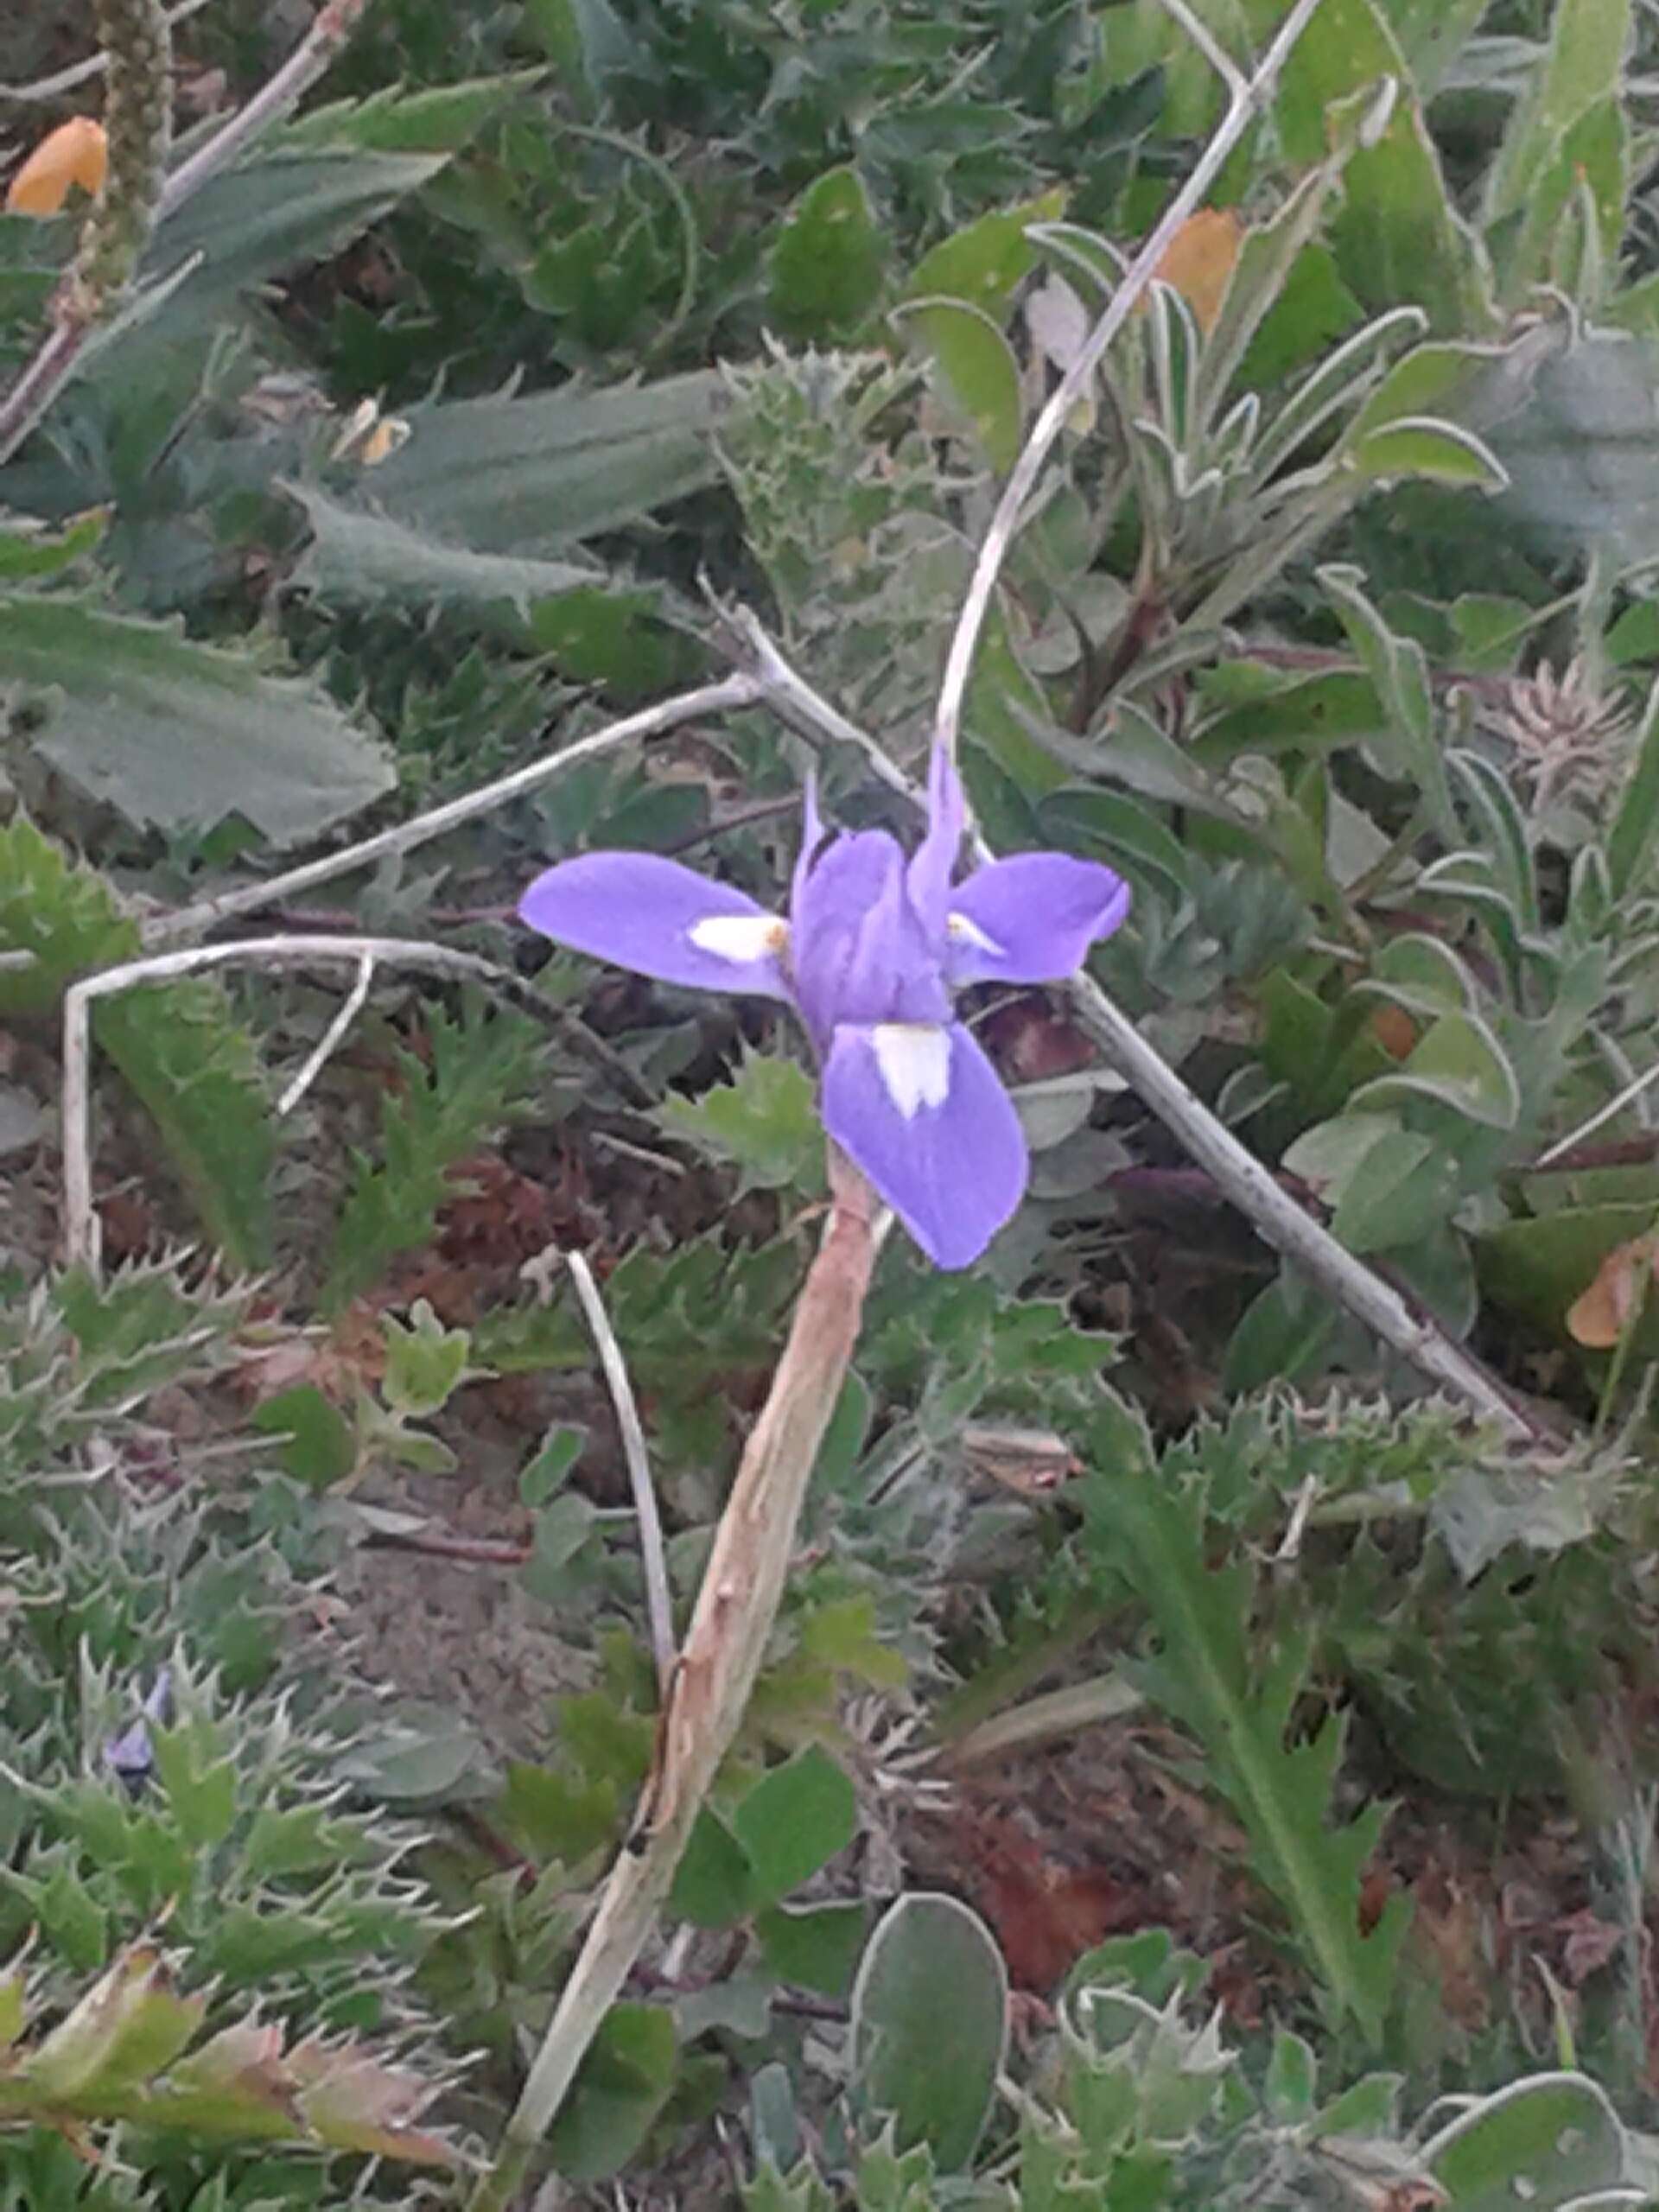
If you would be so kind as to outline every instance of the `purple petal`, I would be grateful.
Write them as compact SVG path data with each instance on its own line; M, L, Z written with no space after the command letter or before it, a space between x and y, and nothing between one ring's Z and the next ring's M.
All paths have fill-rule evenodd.
M1128 912L1129 886L1104 865L1054 853L1020 854L987 865L957 887L950 898L946 971L953 985L984 980L1030 983L1060 980L1077 971L1091 944L1116 931Z
M1017 1208L1027 1181L1027 1152L1018 1117L990 1063L964 1026L955 1024L844 1027L837 1033L824 1072L822 1108L826 1129L892 1208L929 1258L943 1268L960 1268L974 1261Z
M947 751L936 743L931 757L929 779L929 819L927 830L909 865L907 883L911 901L929 935L937 942L944 926L950 883L959 853L966 819L966 804L959 779Z
M536 879L519 901L519 918L563 945L667 982L725 992L791 997L781 957L787 944L787 926L742 893L660 856L619 851L590 854L555 866Z
M944 1020L950 1007L937 959L906 894L905 858L896 841L884 830L837 836L801 880L791 915L791 956L797 1001L819 1051L826 1053L835 1032L844 1024Z

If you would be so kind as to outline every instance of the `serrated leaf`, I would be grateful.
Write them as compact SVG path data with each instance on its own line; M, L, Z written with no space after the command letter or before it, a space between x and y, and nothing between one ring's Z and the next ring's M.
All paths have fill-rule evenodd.
M601 575L596 568L567 560L540 560L471 550L396 520L368 505L350 506L311 486L291 481L279 486L304 508L312 539L293 576L294 586L334 603L365 605L414 603L468 606L509 605L522 611L537 601L588 587Z
M713 1086L694 1100L671 1096L658 1113L665 1127L687 1138L737 1169L741 1189L792 1188L809 1196L823 1189L824 1141L812 1077L795 1061L751 1052L745 1056L730 1084Z
M411 433L406 443L373 473L375 500L390 517L450 544L519 556L550 556L599 531L620 528L655 507L714 481L718 473L709 435L727 406L724 384L714 372L697 372L645 385L628 384L593 391L566 387L522 397L501 396L461 401L435 400L404 411Z
M545 71L534 68L414 90L393 86L364 99L329 102L289 123L266 143L270 152L285 155L325 149L436 155L458 151L505 105L543 81Z
M199 976L104 997L93 1008L93 1035L154 1120L177 1171L217 1243L238 1265L255 1267L269 1257L271 1229L270 1177L276 1141L256 1046L234 1014L222 982ZM75 865L23 817L0 828L0 949L29 950L32 964L0 972L0 1011L46 1014L75 976L135 957L139 950L138 929L105 880L90 868Z
M1403 1900L1393 1900L1370 1934L1361 1934L1358 1916L1360 1881L1376 1845L1382 1816L1374 1810L1340 1827L1330 1822L1332 1790L1342 1742L1342 1725L1332 1718L1306 1741L1287 1741L1293 1705L1302 1688L1308 1655L1306 1635L1283 1630L1265 1663L1249 1640L1255 1575L1244 1560L1212 1571L1205 1557L1203 1492L1169 1491L1154 1471L1144 1468L1117 1471L1091 1485L1084 1505L1093 1548L1129 1581L1151 1615L1161 1643L1158 1657L1136 1670L1147 1694L1195 1733L1205 1748L1209 1771L1249 1835L1256 1873L1277 1897L1336 2016L1351 2015L1370 2038L1379 2037L1389 2008L1408 1914ZM1116 1450L1115 1428L1103 1446L1102 1461Z
M239 817L278 846L315 836L391 789L395 774L380 745L309 683L266 674L246 657L188 640L177 628L137 620L70 598L0 594L0 619L10 679L41 696L48 709L45 727L29 738L30 748L84 791L118 810L136 827L201 830Z
M442 169L448 155L318 149L283 152L275 146L212 178L158 226L140 272L146 280L164 280L200 257L198 264L169 295L164 321L143 324L99 357L96 372L101 380L121 375L127 348L180 342L181 336L224 315L237 297L299 264L325 260Z
M541 1037L524 1016L483 1013L474 1004L457 1023L435 1012L428 1022L429 1059L398 1054L402 1089L387 1097L381 1128L383 1158L378 1165L361 1157L337 1225L333 1260L322 1298L334 1310L372 1284L398 1253L425 1240L446 1198L454 1194L450 1171L512 1121L531 1109L538 1087Z

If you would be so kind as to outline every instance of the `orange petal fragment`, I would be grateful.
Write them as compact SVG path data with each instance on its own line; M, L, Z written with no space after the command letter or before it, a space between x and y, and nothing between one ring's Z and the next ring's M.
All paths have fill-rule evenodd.
M107 145L104 125L90 117L75 117L54 130L35 148L10 182L5 202L7 212L45 219L60 212L72 186L79 186L90 196L96 196L103 188L107 164Z
M1646 1279L1659 1280L1659 1236L1649 1234L1616 1246L1605 1255L1591 1283L1569 1308L1565 1325L1573 1339L1588 1349L1610 1350L1617 1346L1646 1291Z
M1230 209L1202 208L1188 218L1174 236L1154 271L1154 278L1171 286L1185 297L1202 330L1208 333L1213 327L1242 245L1243 230L1236 213Z

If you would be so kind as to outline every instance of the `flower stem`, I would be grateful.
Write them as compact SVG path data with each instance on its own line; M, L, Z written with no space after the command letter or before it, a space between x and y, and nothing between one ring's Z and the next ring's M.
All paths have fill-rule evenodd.
M595 2034L648 1938L693 1824L744 1716L783 1594L805 1489L852 1358L882 1228L869 1186L831 1152L831 1210L825 1236L805 1280L766 1402L752 1431L718 1529L659 1724L657 1751L632 1834L613 1866L596 1912L493 2164L476 2185L467 2212L504 2212L521 2184Z

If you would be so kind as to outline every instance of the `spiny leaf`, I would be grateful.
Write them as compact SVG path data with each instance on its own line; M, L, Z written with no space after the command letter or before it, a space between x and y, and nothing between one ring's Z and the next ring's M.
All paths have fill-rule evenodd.
M457 1022L435 1013L429 1025L429 1064L406 1052L397 1054L401 1090L388 1097L382 1124L382 1159L378 1166L361 1155L336 1230L334 1258L323 1294L324 1305L335 1310L374 1283L396 1255L428 1238L444 1199L454 1194L450 1172L512 1121L531 1110L539 1074L542 1040L533 1025L521 1016L482 1013L474 1006Z
M93 1035L153 1119L177 1173L218 1245L239 1267L254 1267L268 1258L270 1241L270 1178L276 1141L254 1039L235 1016L222 983L198 976L104 998L94 1007ZM105 880L90 868L78 867L22 817L0 830L0 948L32 951L32 965L0 971L0 1010L45 1014L74 977L134 958L139 950L137 928Z
M1243 1560L1212 1572L1205 1558L1203 1491L1173 1491L1153 1470L1121 1465L1119 1423L1100 1436L1099 1464L1113 1469L1095 1478L1085 1506L1095 1554L1126 1576L1152 1617L1160 1640L1160 1656L1137 1670L1148 1694L1198 1736L1214 1782L1224 1791L1249 1836L1257 1872L1281 1903L1337 2016L1351 2014L1370 2037L1378 2036L1391 2002L1395 1973L1407 1916L1403 1901L1392 1902L1370 1935L1361 1935L1358 1919L1360 1879L1376 1847L1382 1815L1373 1809L1342 1828L1329 1825L1331 1796L1342 1741L1341 1724L1332 1718L1306 1742L1287 1742L1294 1704L1303 1688L1308 1654L1306 1637L1282 1628L1265 1668L1248 1634L1254 1598L1254 1573Z

